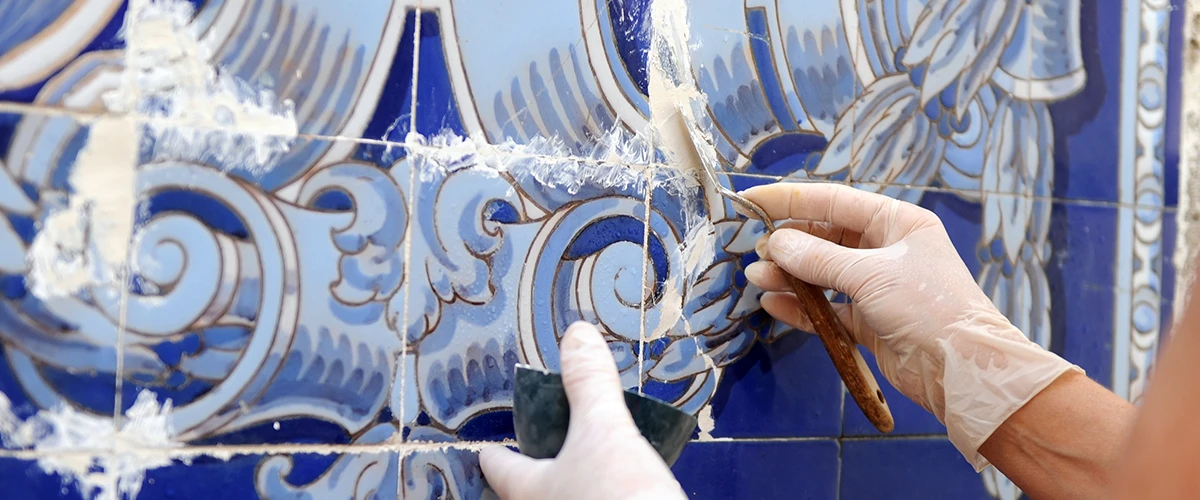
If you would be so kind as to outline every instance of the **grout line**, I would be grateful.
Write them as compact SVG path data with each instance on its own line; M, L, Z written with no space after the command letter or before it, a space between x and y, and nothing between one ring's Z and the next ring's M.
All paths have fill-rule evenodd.
M399 383L401 384L400 393L400 411L398 417L398 431L403 442L403 429L406 422L404 412L406 397L407 361L408 327L411 313L410 308L411 298L408 294L412 279L412 243L413 227L416 221L415 212L417 207L416 200L418 196L416 189L416 172L422 162L418 161L408 161L409 173L407 192L407 221L404 238L404 262L403 266L404 278L404 284L402 290L405 294L402 321L398 328L401 343ZM415 28L419 30L420 14L418 6L417 19ZM415 30L413 38L417 38ZM415 113L412 121L415 121Z
M402 453L429 452L445 450L476 451L495 445L515 446L516 442L510 439L495 441L463 441L447 442L409 441L401 443L393 442L369 445L365 444L299 444L182 446L177 448L129 447L119 451L160 453L170 458L183 459L205 456L224 458L243 455L340 454L362 455L397 452ZM688 444L733 443L737 444L866 441L880 441L948 439L947 434L916 434L912 435L844 436L774 437L691 439ZM23 460L34 460L50 457L92 457L115 452L114 447L49 450L0 450L0 458L11 458Z
M651 222L652 197L654 189L653 184L654 169L645 169L645 187L646 193L644 199L644 221L642 248L641 277L640 325L638 351L638 366L637 393L643 393L645 372L644 367L644 359L646 339L646 316L649 293L653 291L654 287L647 283L647 279L649 264L649 245Z
M256 455L294 455L298 454L343 455L362 455L388 453L397 453L404 454L445 450L478 451L486 447L497 445L516 446L516 442L512 440L498 441L444 442L415 441L404 443L388 443L373 445L332 445L310 444L278 445L223 445L189 446L174 448L133 447L127 448L121 451L157 454L174 459L188 459L207 456L228 459L235 456ZM50 457L59 458L89 458L114 453L114 448L38 450L0 450L0 458L12 458L22 460L36 460Z
M890 435L882 434L878 435L856 436L843 436L837 438L842 441L869 441L892 440L917 440L940 439L948 439L948 435L944 433L935 433L933 434L918 434L896 435Z
M1158 210L1167 213L1176 213L1179 208L1160 205L1148 205L1076 198L1048 197L1039 196L1029 197L1001 191L967 190L953 188L907 184L864 182L856 182L857 185L869 187L897 187L929 192L962 193L1019 197L1085 206L1110 207ZM453 152L455 148L430 145L407 141L399 142L374 139L299 133L293 139L335 141L346 141L360 144L407 148L410 152L419 149L449 151ZM104 114L77 111L64 108L53 108L6 102L0 104L0 112L34 113L55 116L69 116L83 122L90 121ZM611 166L612 162L590 158L567 155L557 156L508 151L496 149L488 153L504 157L527 158L551 161L574 161L578 163ZM782 182L847 184L845 181L793 178L789 177L726 171L717 174L732 177L754 178ZM192 124L175 120L167 120L138 116L137 123L165 126L178 126L197 128ZM660 163L630 163L629 167L644 169L661 168L676 170L671 165ZM254 132L234 129L221 129L229 134L250 134ZM474 153L476 149L463 149L463 153ZM413 112L409 123L415 123L415 110Z
M1008 192L977 190L968 190L936 186L926 186L911 184L880 183L875 182L858 182L857 185L872 187L889 187L904 188L932 192L940 192L954 194L990 195L1026 198L1034 200L1044 200L1056 203L1105 207L1159 210L1165 212L1176 212L1178 207L1170 207L1163 205L1148 205L1136 203L1126 203L1078 198L1071 198L1036 196L1026 196ZM759 179L781 182L810 183L843 184L842 182L829 180L805 179L736 172L720 172L718 175Z
M118 271L119 289L120 297L114 350L116 355L114 374L113 414L112 421L114 435L119 434L125 416L123 408L124 370L127 325L128 303L130 291L133 286L133 272L134 248L133 241L126 241L124 264ZM131 77L129 73L135 69L133 62L140 47L138 13L149 6L144 1L129 0L125 16L127 45L122 56L125 67L120 76L120 82L117 89L124 90L126 86L131 86L132 102L138 102L141 98L141 89L136 77ZM130 168L136 184L139 159L136 154L140 149L141 129L134 127L134 137L129 137L134 154L131 165L117 166L114 168ZM128 236L132 239L136 233L136 214L140 211L138 200L134 200L133 212L128 214L131 230ZM115 455L117 447L122 445L121 441L117 440L110 451ZM98 118L111 113L106 111L92 118ZM95 136L89 133L88 147ZM136 185L134 191L136 197Z
M834 498L841 499L841 490L843 474L843 454L844 448L842 444L842 440L839 438L836 442L837 451L836 466L834 489L835 493Z
M416 206L416 175L417 161L407 161L409 169L407 220L404 239L404 280L401 289L404 302L402 323L398 327L401 344L398 377L394 377L393 384L400 384L398 407L396 437L402 444L407 440L405 436L407 390L407 358L408 330L411 298L409 294L411 283L412 228L416 221L413 216ZM421 31L422 12L423 2L418 0L414 16L413 47L410 89L410 106L409 129L405 137L405 143L411 135L416 133ZM405 453L397 458L396 472L397 476L397 498L404 498L404 475ZM403 20L407 18L407 11L399 14Z

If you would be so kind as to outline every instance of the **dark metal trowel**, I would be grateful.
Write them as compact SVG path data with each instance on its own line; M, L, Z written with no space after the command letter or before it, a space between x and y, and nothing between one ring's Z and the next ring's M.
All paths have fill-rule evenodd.
M560 374L537 369L519 364L515 371L514 406L513 411L514 425L519 451L526 456L538 459L554 458L562 448L567 435L570 410ZM697 424L696 417L648 396L626 390L624 394L625 402L631 413L636 426L669 466L677 460Z

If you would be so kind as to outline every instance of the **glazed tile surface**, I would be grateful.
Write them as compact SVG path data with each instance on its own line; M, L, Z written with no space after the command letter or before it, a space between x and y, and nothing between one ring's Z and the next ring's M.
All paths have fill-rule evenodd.
M742 273L764 228L735 214L727 201L707 197L677 167L653 110L677 98L659 91L665 64L688 70L683 81L706 100L694 108L722 166L721 181L736 190L770 182L841 182L920 204L940 215L964 261L1003 312L1034 341L1063 355L1126 399L1139 399L1173 306L1181 3L1140 0L818 0L809 2L593 0L376 0L342 3L312 0L0 0L0 47L0 404L0 487L20 498L489 498L475 452L480 443L512 440L512 376L517 363L557 369L559 339L571 321L591 320L606 333L624 384L698 415L701 424L673 471L694 498L1017 498L1020 492L992 469L976 475L956 453L936 419L885 386L898 426L881 436L849 400L817 339L770 320ZM662 42L686 35L685 50L663 52ZM666 32L655 16L674 15L681 32ZM67 460L82 447L93 462Z

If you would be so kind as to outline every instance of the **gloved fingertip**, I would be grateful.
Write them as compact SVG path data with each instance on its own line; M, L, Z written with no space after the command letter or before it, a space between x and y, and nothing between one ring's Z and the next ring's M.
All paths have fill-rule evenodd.
M758 239L755 244L755 251L759 258L765 260L770 260L769 251L769 242L770 236L768 235Z
M483 448L479 451L479 457L480 465L485 471L493 464L511 457L510 456L518 453L503 445L496 444L487 446Z
M763 280L765 271L766 263L760 261L756 261L748 265L743 272L747 280L756 285L762 286L758 284Z
M537 483L530 477L536 474L539 462L531 458L513 451L502 445L491 445L479 450L479 464L484 478L492 489L502 498L518 498L523 496L521 491L523 485Z
M561 347L562 351L572 351L596 349L605 347L605 343L603 337L597 328L593 324L583 321L576 321L569 326L563 336Z
M801 247L803 241L811 236L804 232L792 229L781 228L770 235L767 243L767 247L766 251L774 257L778 261L786 260L795 254L798 248Z

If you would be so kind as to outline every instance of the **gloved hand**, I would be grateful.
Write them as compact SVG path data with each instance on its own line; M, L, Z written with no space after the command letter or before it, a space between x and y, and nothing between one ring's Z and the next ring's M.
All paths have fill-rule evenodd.
M934 414L947 428L949 439L979 472L989 463L977 450L1005 420L1065 372L1082 370L1029 340L999 312L977 284L953 246L940 220L930 210L844 185L817 183L780 183L752 188L741 194L763 207L774 220L787 220L778 232L758 243L757 250L763 260L749 265L744 272L750 281L768 292L760 300L766 312L795 328L811 331L811 325L786 281L784 271L806 282L847 294L853 304L835 304L835 309L857 340L875 355L882 374L902 393Z
M506 500L533 499L686 499L680 486L661 457L639 432L626 405L615 362L602 336L593 325L579 321L569 327L560 345L563 383L570 407L570 420L565 444L555 459L535 460L498 445L483 450L479 457L484 476L500 497Z

